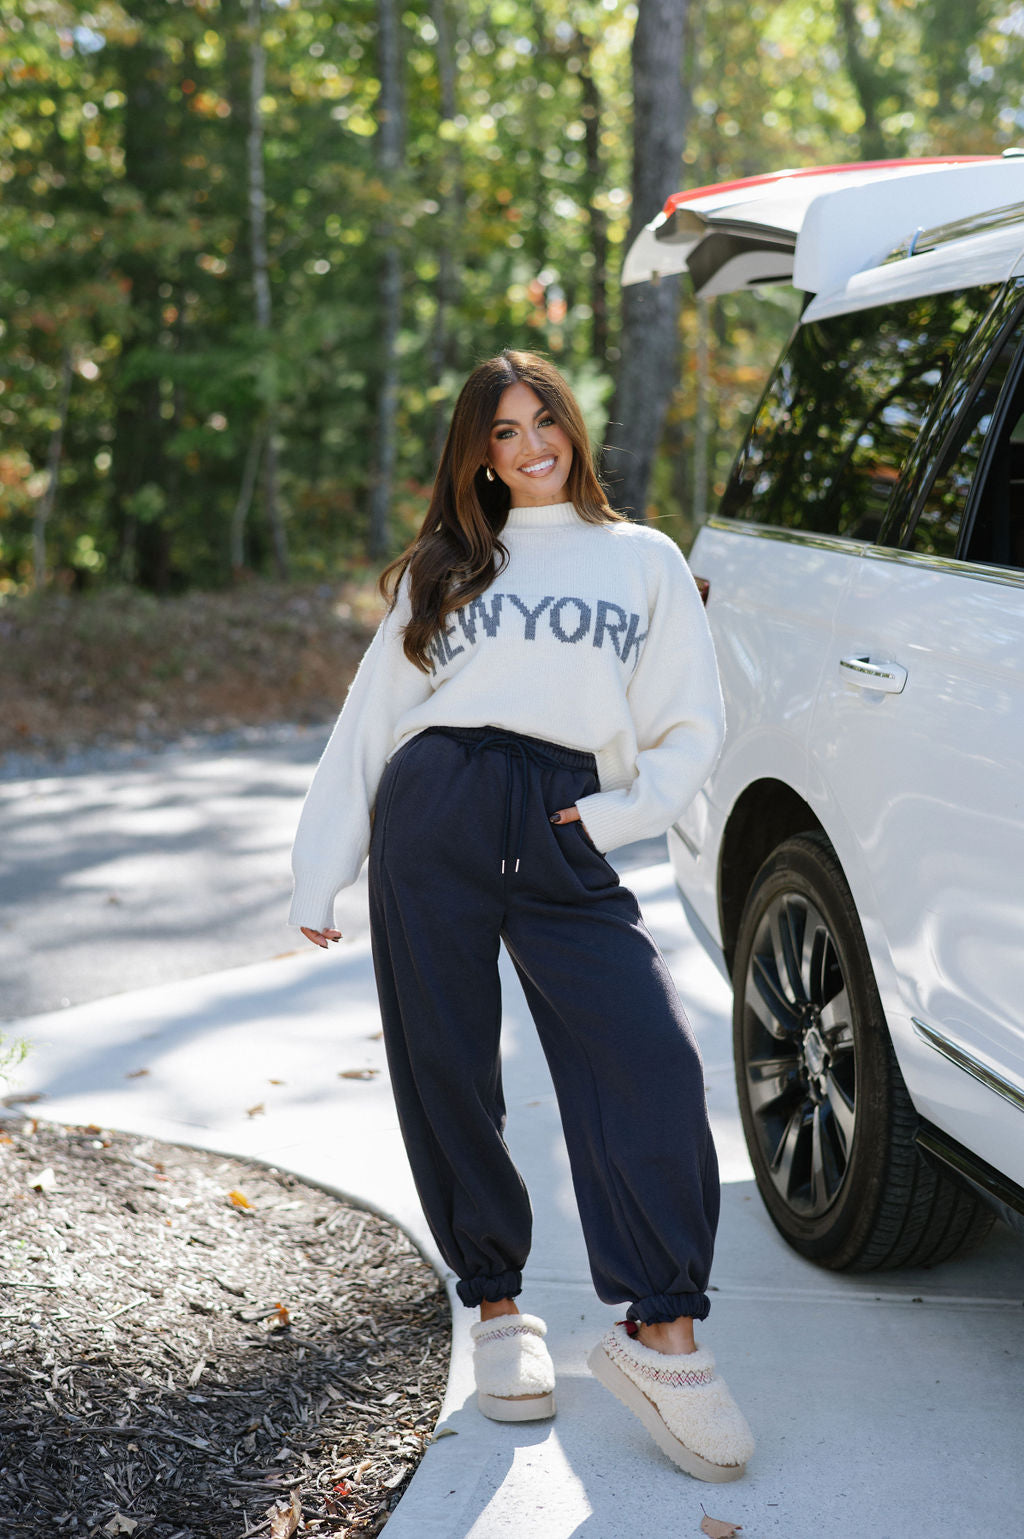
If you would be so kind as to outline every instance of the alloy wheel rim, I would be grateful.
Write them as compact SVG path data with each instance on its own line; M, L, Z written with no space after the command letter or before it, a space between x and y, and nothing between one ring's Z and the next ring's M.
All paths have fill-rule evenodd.
M856 1119L856 1053L846 972L836 939L818 907L802 894L787 891L771 901L760 919L747 965L742 1028L747 1099L764 1165L775 1190L793 1213L806 1220L822 1217L838 1199L849 1169Z

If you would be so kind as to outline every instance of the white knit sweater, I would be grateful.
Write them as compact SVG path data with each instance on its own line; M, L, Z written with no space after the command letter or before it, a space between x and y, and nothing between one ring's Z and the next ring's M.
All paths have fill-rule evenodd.
M715 763L724 733L724 713L711 637L696 585L677 546L661 532L629 521L594 526L580 519L571 503L511 510L501 536L510 560L481 599L452 615L433 649L432 673L419 671L402 652L402 630L410 614L404 589L365 654L306 797L294 845L291 923L320 930L332 924L334 894L356 880L367 851L377 787L387 761L402 744L428 726L496 727L594 753L601 790L577 803L591 840L602 850L664 832L692 800Z

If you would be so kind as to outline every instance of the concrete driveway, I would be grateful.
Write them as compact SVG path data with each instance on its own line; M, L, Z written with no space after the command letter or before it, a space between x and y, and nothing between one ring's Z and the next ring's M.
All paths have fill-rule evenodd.
M779 1241L756 1195L740 1131L730 1063L728 991L686 928L665 862L649 848L628 876L667 955L702 1046L711 1112L725 1183L712 1315L702 1331L752 1424L759 1446L747 1478L733 1486L707 1488L682 1475L650 1445L641 1427L586 1373L585 1352L617 1312L598 1303L592 1293L550 1080L513 973L506 969L504 1057L510 1145L534 1196L536 1234L522 1305L545 1316L561 1385L555 1421L516 1427L487 1422L473 1408L467 1312L455 1304L455 1353L441 1430L388 1528L393 1539L668 1539L698 1533L703 1510L743 1525L743 1539L769 1535L797 1539L954 1539L961 1535L1024 1532L1024 1390L1024 1241L1000 1227L976 1255L937 1270L851 1277L823 1273L796 1257ZM349 1194L395 1216L436 1259L414 1197L387 1086L359 888L347 898L342 926L351 937L330 957L310 951L36 1015L15 1026L35 1044L19 1086L47 1097L34 1109L55 1119L106 1124L266 1160ZM189 818L210 786L233 784L231 807L243 809L220 860L268 838L245 822L244 807L265 808L260 791L245 801L244 782L265 785L265 771L233 765L182 768ZM182 917L205 910L208 893L169 895L165 884L160 899ZM91 871L102 868L103 820L97 813ZM352 1067L380 1071L366 1082L336 1078ZM97 923L89 944L107 946L106 926ZM308 762L292 787L292 822ZM177 862L169 857L162 870L172 891ZM157 814L151 854L161 849ZM162 945L177 948L172 926ZM122 792L110 787L115 812Z

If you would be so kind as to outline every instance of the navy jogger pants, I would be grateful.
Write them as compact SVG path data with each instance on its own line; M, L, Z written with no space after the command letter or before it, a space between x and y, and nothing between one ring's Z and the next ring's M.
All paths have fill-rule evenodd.
M605 1303L630 1302L630 1315L646 1323L708 1314L706 1292L719 1206L718 1168L706 1111L701 1058L667 967L640 918L637 902L577 823L551 825L550 814L599 789L593 755L493 729L426 729L403 746L387 765L379 788L370 853L370 899L373 951L389 1066L404 1141L429 1227L467 1305L517 1295L530 1246L532 1214L528 1193L503 1141L505 1114L500 1067L499 941L503 941L518 972L554 1081L595 1288Z

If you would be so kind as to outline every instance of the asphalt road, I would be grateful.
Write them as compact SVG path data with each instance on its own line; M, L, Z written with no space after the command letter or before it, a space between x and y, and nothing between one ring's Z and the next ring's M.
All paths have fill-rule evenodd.
M307 945L285 922L291 889L289 851L303 795L328 734L325 728L273 730L228 749L221 744L113 757L101 766L0 782L0 1020L18 1018L267 959ZM616 852L616 862L623 870L663 857L664 841L652 839ZM338 921L347 937L365 922L362 906L338 904Z
M196 747L126 758L111 768L0 781L0 1019L20 1017L270 958L306 942L285 923L290 889L289 850L301 801L326 737L325 728L268 735L264 741L232 749Z

